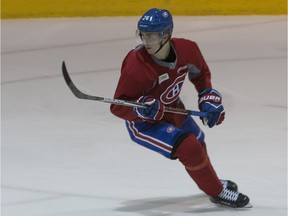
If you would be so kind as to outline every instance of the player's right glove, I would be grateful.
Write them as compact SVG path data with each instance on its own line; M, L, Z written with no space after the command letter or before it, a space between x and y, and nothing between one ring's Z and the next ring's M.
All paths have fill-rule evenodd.
M222 104L222 98L221 94L217 91L213 89L206 89L198 95L199 99L198 104L200 111L209 113L207 118L200 117L204 125L206 125L207 124L211 129L214 125L218 125L221 124L225 117L225 113L224 108Z
M165 106L158 100L150 96L142 96L136 101L139 103L143 103L147 105L147 108L135 107L134 109L134 113L139 117L145 120L154 120L158 121L162 119L164 114Z

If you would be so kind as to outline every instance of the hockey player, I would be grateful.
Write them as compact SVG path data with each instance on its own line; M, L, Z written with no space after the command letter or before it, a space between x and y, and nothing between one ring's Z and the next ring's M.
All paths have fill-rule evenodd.
M191 116L165 112L165 107L185 108L179 96L186 75L198 91L198 103L200 111L209 113L207 118L201 118L203 123L211 127L221 124L225 114L221 94L216 90L212 88L210 71L196 43L189 40L177 38L171 38L173 29L173 20L169 11L154 8L143 14L138 23L137 35L143 43L128 53L122 64L121 75L113 98L134 101L147 104L149 108L134 108L112 104L110 108L113 114L125 120L128 131L133 141L147 148L157 152L170 159L177 159L184 165L185 169L201 190L207 194L212 202L233 207L244 207L248 205L249 199L246 195L239 193L236 183L228 180L220 180L215 172L207 154L204 134Z

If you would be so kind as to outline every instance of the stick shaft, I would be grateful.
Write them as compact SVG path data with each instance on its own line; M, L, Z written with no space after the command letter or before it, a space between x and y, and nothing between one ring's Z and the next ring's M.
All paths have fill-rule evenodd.
M74 95L78 98L82 99L91 100L107 103L125 106L136 107L147 108L147 105L142 103L138 103L133 101L120 100L120 99L107 98L96 96L89 95L82 92L78 89L72 81L69 75L64 61L63 60L62 66L62 70L63 76L68 86ZM208 117L207 113L192 110L178 109L180 108L165 107L165 112L186 115L190 115L202 117Z

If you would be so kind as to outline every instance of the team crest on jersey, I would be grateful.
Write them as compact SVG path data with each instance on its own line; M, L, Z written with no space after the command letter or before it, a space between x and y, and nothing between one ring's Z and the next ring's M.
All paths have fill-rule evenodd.
M160 99L162 103L166 105L171 103L177 100L181 91L182 86L185 79L185 77L186 73L183 74L175 79L173 83L161 94Z
M175 127L173 126L169 126L166 130L167 133L172 133L175 129Z

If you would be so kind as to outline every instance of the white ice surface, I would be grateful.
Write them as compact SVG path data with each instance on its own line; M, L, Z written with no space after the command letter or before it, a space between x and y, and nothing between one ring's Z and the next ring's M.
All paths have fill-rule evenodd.
M210 203L207 197L199 190L178 161L171 161L130 141L123 121L110 114L108 104L82 100L75 98L66 85L61 74L61 62L65 60L73 81L83 91L93 95L112 97L118 80L121 63L127 52L135 46L134 34L138 17L123 18L98 18L2 20L2 216L185 216L189 215L230 216L284 216L287 212L287 43L287 23L286 16L226 16L224 17L175 17L174 36L188 38L197 42L212 71L214 87L223 93L226 112L226 119L222 125L212 129L204 128L210 157L219 176L236 181L241 191L249 196L254 208L247 210L238 210L217 207ZM193 86L186 80L181 96L188 109L197 109L197 96Z

